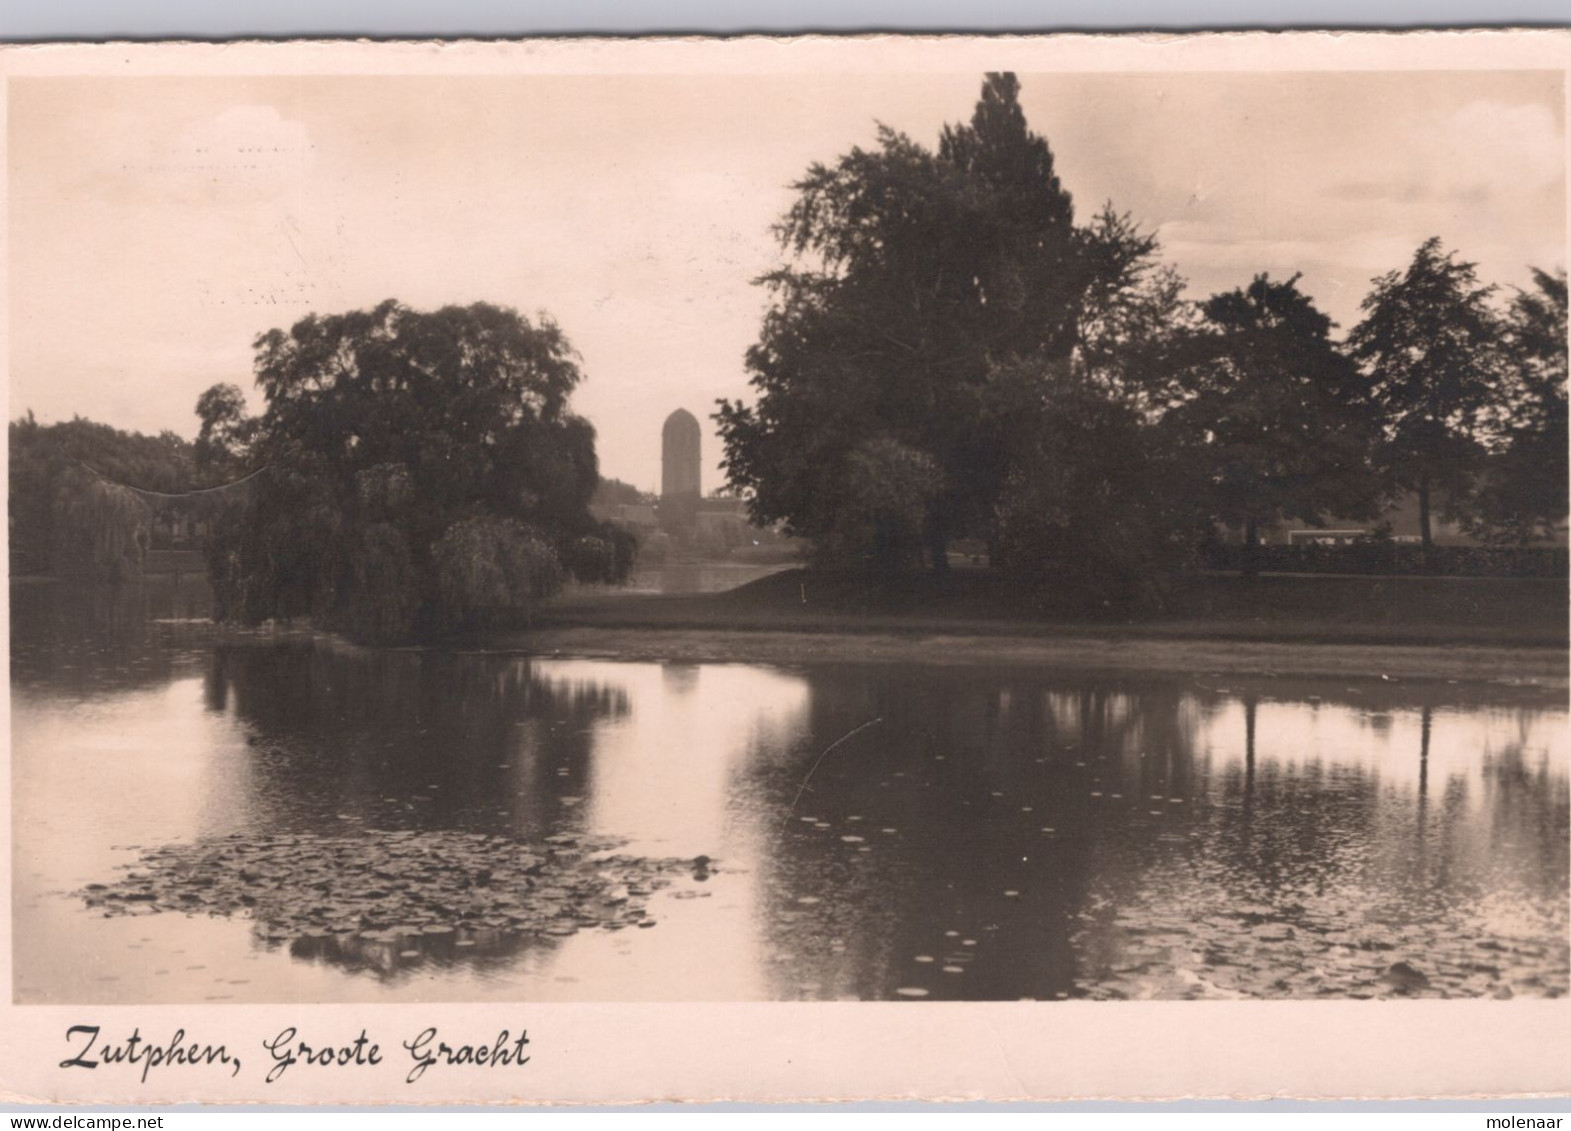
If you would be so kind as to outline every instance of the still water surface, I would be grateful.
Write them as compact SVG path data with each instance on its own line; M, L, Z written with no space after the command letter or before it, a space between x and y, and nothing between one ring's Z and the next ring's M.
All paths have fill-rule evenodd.
M908 665L658 664L359 649L317 636L221 633L204 622L208 594L189 580L98 592L41 584L12 587L15 996L21 1002L940 999L1256 997L1543 996L1567 990L1568 784L1566 704L1539 691L1438 683L1253 680L1193 673L1108 679L1039 669L924 667L918 643ZM654 928L534 936L493 931L456 949L451 936L385 945L351 936L292 937L247 918L167 913L106 917L80 895L88 883L113 883L155 846L283 836L350 841L373 853L407 834L486 833L533 846L561 835L612 839L622 854L714 862L681 869L647 900Z

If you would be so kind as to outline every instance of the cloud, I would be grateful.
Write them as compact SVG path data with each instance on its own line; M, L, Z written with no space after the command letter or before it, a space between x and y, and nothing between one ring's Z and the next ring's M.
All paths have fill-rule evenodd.
M1468 103L1454 112L1448 124L1452 147L1446 156L1457 158L1452 168L1458 179L1467 179L1480 173L1509 176L1511 180L1534 188L1551 186L1564 179L1564 133L1550 108L1543 104L1512 104L1485 99Z
M1564 177L1564 137L1552 109L1542 103L1518 104L1483 98L1465 104L1444 118L1416 131L1405 152L1387 151L1385 175L1334 181L1323 191L1326 197L1355 204L1431 204L1482 207L1545 190L1559 190Z

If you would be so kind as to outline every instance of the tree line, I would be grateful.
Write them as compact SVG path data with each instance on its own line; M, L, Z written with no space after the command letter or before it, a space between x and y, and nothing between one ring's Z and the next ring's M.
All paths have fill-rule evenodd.
M208 486L198 473L192 444L169 430L151 437L80 418L44 426L30 413L9 425L8 523L11 573L72 575L111 580L130 578L140 572L157 514L185 519L206 516L201 499L163 498Z
M794 185L795 201L775 229L784 262L759 281L772 296L758 342L746 354L754 401L720 401L717 413L728 475L760 523L784 522L827 562L867 565L886 575L926 562L941 573L957 539L984 541L992 564L1027 581L1136 602L1153 599L1159 578L1228 527L1252 544L1265 526L1290 518L1319 527L1332 518L1373 522L1404 492L1417 496L1424 547L1441 513L1484 541L1517 544L1552 535L1566 517L1566 272L1534 269L1532 288L1509 295L1479 280L1474 266L1430 238L1405 266L1374 279L1357 323L1342 339L1295 277L1256 276L1244 286L1197 302L1184 299L1185 281L1162 261L1156 239L1111 205L1079 223L1047 142L1028 127L1013 74L989 74L970 122L944 127L936 151L883 127L875 145L814 166Z
M1518 545L1554 533L1567 514L1566 273L1535 270L1533 286L1510 295L1480 281L1475 268L1431 238L1402 267L1374 280L1357 324L1343 337L1293 278L1259 277L1195 303L1151 235L1111 205L1079 221L1047 141L1028 128L1014 75L990 74L970 121L945 127L934 150L882 128L876 145L809 168L776 231L784 262L760 281L773 299L745 363L756 397L717 407L728 479L761 527L782 523L824 562L870 566L886 577L927 563L941 574L956 541L984 542L991 566L1034 586L1127 605L1160 600L1163 579L1228 527L1250 541L1282 519L1376 521L1395 496L1414 493L1426 547L1439 513L1487 541ZM572 579L621 581L637 552L632 535L594 519L589 503L637 496L629 485L600 481L592 425L571 411L569 397L582 380L577 354L555 322L483 303L419 312L390 300L370 310L309 317L256 338L255 378L266 408L252 416L237 385L216 384L197 399L198 439L138 436L80 419L46 428L29 417L10 424L10 526L13 572L135 573L156 509L200 509L218 616L246 623L300 616L356 639L380 643L448 633L527 611Z

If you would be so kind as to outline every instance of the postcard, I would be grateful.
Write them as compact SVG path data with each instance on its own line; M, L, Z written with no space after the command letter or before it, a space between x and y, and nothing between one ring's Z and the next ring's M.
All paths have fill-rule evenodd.
M561 1104L727 1100L1527 1097L1571 1091L1571 761L1567 693L1566 32L1465 32L64 44L3 47L9 649L0 1094L44 1103Z

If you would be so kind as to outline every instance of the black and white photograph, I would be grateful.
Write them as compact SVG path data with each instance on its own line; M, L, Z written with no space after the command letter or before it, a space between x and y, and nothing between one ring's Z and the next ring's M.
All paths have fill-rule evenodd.
M1571 741L1568 737L1566 69L1505 63L1381 65L1376 50L1230 68L1218 52L1175 69L1131 39L1128 65L1038 65L1014 42L882 62L875 38L847 65L758 65L684 66L705 44L559 68L483 46L480 67L311 66L286 44L254 45L247 66L184 66L11 68L6 80L10 1007L188 1007L881 1002L889 1027L932 1025L935 1003L1014 1003L1044 1028L1130 1002L1167 1002L1171 1026L1205 1002L1340 1003L1374 1019L1419 1000L1442 1027L1466 999L1502 1018L1571 991Z

